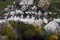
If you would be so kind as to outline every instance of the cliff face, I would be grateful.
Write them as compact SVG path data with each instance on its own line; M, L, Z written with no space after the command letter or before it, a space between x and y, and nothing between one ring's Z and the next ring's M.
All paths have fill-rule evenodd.
M42 8L44 10L48 9L49 5L50 5L50 1L48 0L39 0L38 7Z

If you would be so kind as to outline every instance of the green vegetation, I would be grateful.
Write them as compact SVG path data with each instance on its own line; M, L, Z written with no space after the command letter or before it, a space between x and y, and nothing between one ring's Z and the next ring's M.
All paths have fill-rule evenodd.
M30 37L28 38L32 37L37 36L35 37L40 37L41 36L45 38L45 39L49 39L49 38L51 34L52 33L47 32L42 28L41 23L39 26L35 26L34 27L35 23L32 23L32 25L27 24L20 22L16 23L16 22L11 21L9 22L14 28L18 28L16 29L22 31L19 33L22 33L23 37Z
M52 11L50 12L54 12L58 13L59 16L60 14L60 0L50 0L51 5L50 5L48 10ZM39 1L40 0L34 0L34 2L36 5Z
M31 38L35 37L40 38L41 37L45 39L45 40L49 40L50 38L51 37L52 37L52 33L48 32L45 31L44 28L43 29L41 24L37 26L35 26L35 23L32 23L30 26L27 22L27 24L20 22L9 21L9 25L8 23L7 25L3 27L1 31L2 31L2 35L6 35L8 38L8 39L12 40L16 40L16 36L19 36L17 35L21 36L20 40L21 39L23 38L21 37L29 38L33 37ZM58 37L56 32L53 37L56 36ZM51 38L51 39L52 39L53 38ZM55 39L55 38L54 37L54 39Z
M39 0L34 0L34 4L38 4Z
M17 35L19 33L19 36L21 36L21 32L24 37L34 37L35 36L37 37L37 36L39 37L41 36L44 37L44 39L47 39L48 40L50 38L50 40L51 40L54 36L50 38L51 34L50 32L46 32L43 27L43 29L41 24L37 26L34 26L35 24L33 23L30 25L28 23L26 24L21 22L18 22L17 23L13 21L9 21L9 24L3 27L3 26L1 31L3 32L0 34L8 36L9 39L11 40L15 40ZM50 0L51 4L48 10L51 11L54 13L54 12L57 12L58 14L60 14L60 0ZM9 5L12 4L12 3L14 0L6 0L6 1L0 2L0 17L3 13L2 13L5 7L7 7L8 3ZM37 4L39 0L34 0L34 3ZM50 15L50 17L55 17L56 15ZM16 29L17 31L14 31L14 29ZM56 39L58 39L57 37ZM13 28L15 28L13 29ZM17 32L17 31L19 31ZM56 36L56 35L55 35Z
M51 4L48 10L49 10L53 12L58 12L56 13L60 14L60 0L50 0ZM2 13L5 7L7 7L8 4L13 4L11 3L15 0L8 0L0 2L0 15L4 14ZM34 4L37 4L39 1L40 0L34 0Z
M50 0L51 4L49 8L50 11L55 12L59 14L60 14L60 0Z
M7 37L11 40L15 40L17 35L17 32L13 30L12 26L11 25L7 25L3 27L2 30L2 35L4 35L9 36Z
M8 3L10 6L10 3L11 5L14 0L8 0L0 2L0 15L4 14L2 13L5 7L7 7Z
M36 26L32 25L31 25L18 22L19 23L17 23L10 21L10 23L13 27L17 28L17 29L22 31L22 35L23 34L26 36L34 36L38 34L35 34L39 31L34 27Z

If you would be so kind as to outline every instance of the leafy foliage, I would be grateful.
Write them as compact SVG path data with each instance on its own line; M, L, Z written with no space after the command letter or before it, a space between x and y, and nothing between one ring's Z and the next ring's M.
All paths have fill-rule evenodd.
M15 40L17 35L17 32L13 30L12 26L8 24L9 25L4 26L2 30L2 35L4 35L8 36L8 38L12 39L10 40Z
M10 6L10 3L11 5L14 0L8 0L0 2L0 17L3 13L3 11L6 6L7 8L8 3Z
M39 0L34 0L34 4L38 4Z
M10 24L14 27L19 29L17 30L21 30L22 34L24 34L26 36L31 36L40 35L42 28L42 26L40 24L38 27L34 26L33 22L32 25L27 24L20 22L17 23L10 21Z
M57 12L59 15L60 11L60 7L59 9L60 5L59 7L60 1L60 0L50 0L51 4L49 8L49 10L53 12Z
M41 24L39 26L35 26L35 24L33 22L32 25L26 24L25 23L22 23L23 22L15 23L14 21L13 24L11 23L10 24L15 25L16 28L18 28L18 30L22 31L20 33L22 33L25 37L32 36L32 37L37 35L37 36L40 36L41 35L41 36L45 36L46 39L48 37L51 35L49 32L47 32L43 29ZM9 21L12 22L12 21ZM46 36L48 36L46 37Z
M10 25L7 25L6 28L6 34L8 37L12 37L11 36L12 29Z
M56 35L51 35L49 40L58 40L58 36Z

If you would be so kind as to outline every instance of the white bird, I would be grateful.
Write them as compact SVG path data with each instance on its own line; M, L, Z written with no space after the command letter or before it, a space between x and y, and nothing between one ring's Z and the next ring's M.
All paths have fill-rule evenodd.
M10 11L10 15L14 16L13 15L16 13L14 11Z
M48 22L49 21L45 18L43 18L43 22L47 24Z
M29 16L28 14L26 18L29 18Z
M22 14L20 18L23 18L23 16Z
M18 9L15 10L16 14L20 13L21 14L25 14L20 10L16 10Z

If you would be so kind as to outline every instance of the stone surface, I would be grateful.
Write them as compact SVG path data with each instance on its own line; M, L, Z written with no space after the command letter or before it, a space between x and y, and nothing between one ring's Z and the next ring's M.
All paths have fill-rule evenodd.
M8 37L6 36L1 36L1 40L8 40Z
M23 5L32 5L33 4L33 0L20 0L22 1L18 4Z
M44 10L48 9L49 5L50 5L50 1L48 0L40 0L38 4L38 7L40 7Z

